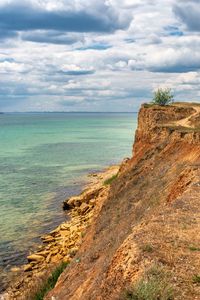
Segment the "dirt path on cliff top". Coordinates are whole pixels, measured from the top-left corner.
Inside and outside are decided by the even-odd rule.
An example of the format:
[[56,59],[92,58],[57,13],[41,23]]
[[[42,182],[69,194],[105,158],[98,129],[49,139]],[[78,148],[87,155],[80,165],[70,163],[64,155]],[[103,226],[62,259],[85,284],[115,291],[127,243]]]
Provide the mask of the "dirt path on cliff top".
[[180,126],[184,127],[193,128],[195,127],[195,125],[191,125],[190,120],[193,117],[198,116],[196,115],[200,114],[200,106],[192,105],[191,106],[195,111],[196,112],[187,117],[183,119],[176,121],[175,124],[176,126]]

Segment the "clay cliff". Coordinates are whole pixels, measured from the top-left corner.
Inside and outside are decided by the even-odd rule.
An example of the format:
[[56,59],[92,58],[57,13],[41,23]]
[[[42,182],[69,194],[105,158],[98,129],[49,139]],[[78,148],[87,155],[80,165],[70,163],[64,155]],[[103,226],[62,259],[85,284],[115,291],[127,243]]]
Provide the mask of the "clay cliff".
[[134,289],[144,277],[148,282],[149,276],[145,277],[149,270],[153,268],[159,270],[159,282],[165,273],[165,285],[170,287],[170,296],[166,293],[167,286],[155,297],[150,299],[172,299],[189,300],[200,299],[200,161],[200,127],[198,127],[200,116],[200,108],[197,104],[179,103],[170,106],[159,106],[143,105],[140,110],[138,120],[138,126],[133,147],[133,157],[122,163],[118,176],[111,184],[106,196],[98,198],[93,221],[88,227],[79,250],[69,265],[60,277],[54,289],[44,299],[72,300],[148,299],[139,297]]

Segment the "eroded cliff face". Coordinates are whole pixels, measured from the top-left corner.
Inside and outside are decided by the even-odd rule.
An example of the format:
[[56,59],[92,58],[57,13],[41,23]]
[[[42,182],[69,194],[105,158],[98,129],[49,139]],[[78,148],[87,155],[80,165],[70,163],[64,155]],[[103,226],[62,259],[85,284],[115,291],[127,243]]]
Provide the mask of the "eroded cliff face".
[[183,136],[182,132],[185,132],[183,127],[181,128],[176,125],[177,121],[184,119],[194,114],[196,111],[193,107],[169,106],[153,106],[143,105],[139,112],[138,123],[138,128],[136,132],[135,141],[133,148],[133,156],[139,156],[139,154],[149,150],[149,148],[154,147],[163,142],[169,143],[174,140],[180,141]]
[[200,133],[198,127],[190,126],[189,119],[199,120],[199,106],[187,104],[177,104],[169,107],[163,107],[143,105],[139,113],[138,127],[133,148],[133,158],[123,163],[118,177],[111,185],[108,197],[99,199],[95,218],[92,225],[88,228],[82,244],[74,259],[61,276],[55,288],[47,295],[46,299],[64,300],[99,300],[124,299],[123,292],[129,287],[134,285],[151,265],[160,264],[169,274],[169,283],[173,288],[173,299],[188,300],[200,299],[200,285],[193,280],[200,272],[199,248],[200,244],[200,162]]

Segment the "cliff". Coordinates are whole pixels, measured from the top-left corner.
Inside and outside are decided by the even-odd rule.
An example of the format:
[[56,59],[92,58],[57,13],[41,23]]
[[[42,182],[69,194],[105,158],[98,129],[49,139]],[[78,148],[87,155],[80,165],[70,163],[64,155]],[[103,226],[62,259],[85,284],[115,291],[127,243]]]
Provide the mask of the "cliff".
[[[200,234],[200,202],[200,130],[198,126],[200,118],[200,107],[196,104],[178,103],[167,107],[143,105],[139,112],[138,123],[133,150],[133,157],[122,164],[118,176],[111,184],[106,196],[98,198],[92,223],[88,226],[81,245],[74,258],[60,277],[54,289],[44,299],[72,300],[151,299],[174,299],[189,300],[200,299]],[[160,294],[147,298],[139,296],[139,286],[151,287],[151,282],[154,287],[159,284],[158,290]],[[159,274],[158,283],[153,279]],[[147,274],[154,267],[154,271],[151,275]],[[128,288],[129,292],[124,294]]]

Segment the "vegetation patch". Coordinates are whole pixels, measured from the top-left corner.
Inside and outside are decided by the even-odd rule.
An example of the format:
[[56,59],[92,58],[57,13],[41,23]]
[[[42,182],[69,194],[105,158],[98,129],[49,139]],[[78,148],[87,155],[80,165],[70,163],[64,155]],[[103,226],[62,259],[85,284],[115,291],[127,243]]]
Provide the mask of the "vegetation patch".
[[200,275],[195,275],[193,278],[193,283],[197,283],[200,284]]
[[144,103],[143,106],[145,108],[149,108],[155,105],[152,103]]
[[142,251],[145,252],[152,253],[154,249],[153,248],[151,244],[146,244],[142,246]]
[[42,285],[40,287],[36,293],[33,297],[32,299],[35,300],[43,300],[45,295],[52,289],[53,289],[59,277],[64,270],[68,264],[69,263],[62,262],[59,266],[54,269],[51,274],[46,281],[44,281]]
[[143,276],[141,280],[133,287],[126,291],[125,295],[124,300],[172,300],[174,299],[173,292],[171,285],[169,283],[169,275],[164,268],[165,267],[154,265],[148,270],[146,272]]
[[194,127],[196,128],[190,127],[186,127],[178,125],[179,126],[173,125],[167,125],[163,126],[159,126],[163,128],[168,128],[171,132],[175,131],[175,130],[181,133],[186,133],[184,134],[188,133],[195,132],[200,132],[200,127]]
[[192,251],[200,251],[200,248],[199,247],[191,246],[188,248]]
[[118,173],[116,174],[104,181],[104,185],[109,185],[118,177]]

